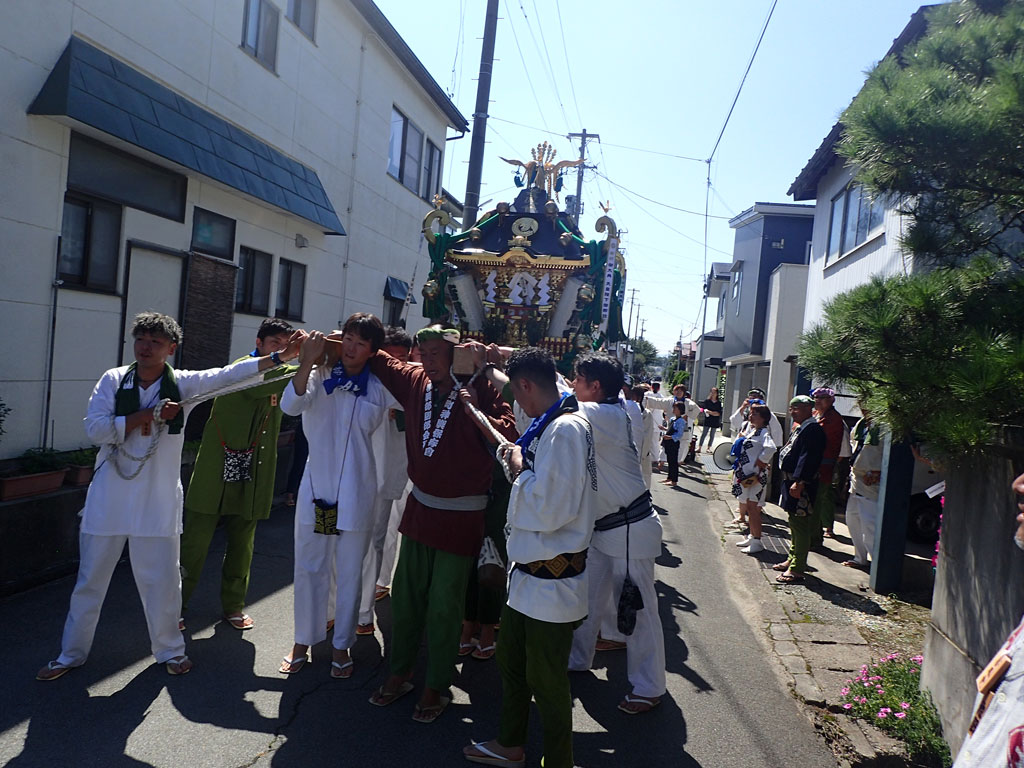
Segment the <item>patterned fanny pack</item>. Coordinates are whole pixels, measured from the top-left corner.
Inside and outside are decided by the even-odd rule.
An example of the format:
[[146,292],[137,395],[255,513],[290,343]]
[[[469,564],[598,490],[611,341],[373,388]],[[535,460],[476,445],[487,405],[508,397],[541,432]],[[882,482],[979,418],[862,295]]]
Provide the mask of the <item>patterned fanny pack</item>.
[[581,574],[585,571],[588,549],[575,553],[564,553],[548,560],[541,560],[524,563],[517,563],[515,568],[535,577],[545,579],[561,579],[570,578]]
[[211,418],[221,440],[222,449],[224,454],[222,479],[225,483],[252,482],[252,465],[255,448],[269,418],[270,413],[269,409],[256,433],[256,437],[250,446],[241,450],[229,448],[215,420]]

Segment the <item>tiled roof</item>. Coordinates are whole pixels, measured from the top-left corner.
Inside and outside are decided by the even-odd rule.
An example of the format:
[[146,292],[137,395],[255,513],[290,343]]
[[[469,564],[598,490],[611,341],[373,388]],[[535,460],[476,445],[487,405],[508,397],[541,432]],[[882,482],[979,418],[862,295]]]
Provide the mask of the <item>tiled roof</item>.
[[212,112],[174,92],[134,68],[73,35],[30,108],[29,114],[66,116],[319,225],[329,234],[345,234],[343,226],[315,171],[279,152],[267,143],[234,126]]

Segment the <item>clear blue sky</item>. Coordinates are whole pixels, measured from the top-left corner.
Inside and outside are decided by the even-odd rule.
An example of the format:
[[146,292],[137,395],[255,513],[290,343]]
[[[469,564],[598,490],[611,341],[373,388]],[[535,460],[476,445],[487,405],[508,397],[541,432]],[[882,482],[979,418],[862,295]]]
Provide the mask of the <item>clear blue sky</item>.
[[[617,0],[501,0],[481,200],[495,202],[514,199],[513,169],[497,157],[528,158],[530,148],[545,139],[557,147],[559,160],[576,158],[579,150],[565,136],[584,128],[602,138],[590,145],[586,161],[598,168],[585,174],[582,229],[586,237],[597,237],[592,225],[602,213],[597,202],[612,202],[610,214],[622,230],[628,270],[627,289],[635,288],[646,336],[662,353],[700,334],[707,166],[703,161],[711,153],[771,5],[771,0],[742,0],[730,3],[674,0],[625,2]],[[864,82],[865,73],[881,58],[921,3],[899,0],[780,0],[711,166],[711,192],[707,261],[729,260],[734,236],[726,220],[757,202],[792,202],[785,192]],[[379,7],[472,124],[486,0],[433,0],[428,5],[404,0],[376,0]],[[470,140],[447,143],[443,185],[461,200],[464,196]],[[701,214],[693,215],[643,201],[638,195]],[[575,190],[575,175],[566,179],[569,191]],[[713,328],[714,302],[707,313]]]

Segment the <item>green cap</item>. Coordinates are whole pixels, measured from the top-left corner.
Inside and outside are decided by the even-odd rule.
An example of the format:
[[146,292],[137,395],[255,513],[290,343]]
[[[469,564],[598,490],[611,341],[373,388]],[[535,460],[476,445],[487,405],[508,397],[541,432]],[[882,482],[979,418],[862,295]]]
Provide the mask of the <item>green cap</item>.
[[806,395],[799,395],[791,399],[789,403],[790,406],[799,405],[814,405],[814,400],[810,397]]
[[433,325],[424,328],[416,333],[416,340],[418,344],[429,340],[442,340],[454,344],[460,343],[460,332],[456,329],[448,328],[444,328],[439,325]]

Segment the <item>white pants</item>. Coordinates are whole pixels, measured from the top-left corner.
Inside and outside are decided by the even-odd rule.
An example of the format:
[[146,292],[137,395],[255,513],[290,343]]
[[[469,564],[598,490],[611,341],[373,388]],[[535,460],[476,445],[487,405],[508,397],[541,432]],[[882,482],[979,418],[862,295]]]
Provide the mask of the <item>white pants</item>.
[[101,608],[115,567],[127,541],[132,570],[145,615],[153,654],[159,664],[185,654],[184,636],[177,628],[181,605],[181,582],[179,566],[180,537],[139,537],[123,535],[109,536],[80,533],[80,564],[62,639],[62,652],[56,661],[65,666],[80,666],[87,659],[93,642]]
[[846,509],[846,521],[855,550],[855,560],[861,564],[866,564],[874,548],[878,504],[877,500],[870,500],[862,496],[854,494],[849,497]]
[[374,517],[374,527],[369,545],[362,565],[360,602],[359,607],[359,624],[373,623],[376,585],[389,586],[394,563],[397,538],[397,530],[404,505],[399,506],[397,501],[378,496]]
[[[658,608],[658,599],[654,585],[654,558],[630,558],[628,562],[629,575],[640,591],[645,607],[636,613],[636,624],[633,634],[625,638],[627,645],[627,676],[632,686],[632,695],[648,698],[655,698],[665,694],[666,686],[664,636]],[[587,570],[589,574],[588,617],[574,633],[568,669],[575,671],[588,671],[592,665],[598,631],[605,623],[605,614],[616,609],[627,569],[626,558],[609,556],[592,547],[588,553]]]
[[[325,640],[327,622],[333,612],[334,626],[333,645],[335,649],[346,650],[355,644],[361,581],[361,568],[372,531],[339,531],[338,535],[314,534],[311,524],[299,525],[296,515],[295,536],[294,603],[295,644],[311,646]],[[337,584],[332,606],[332,582]]]

